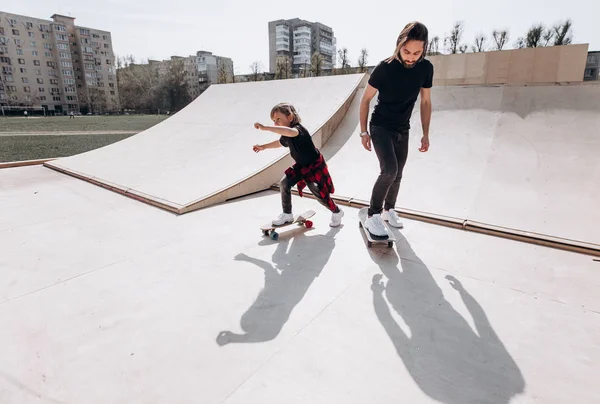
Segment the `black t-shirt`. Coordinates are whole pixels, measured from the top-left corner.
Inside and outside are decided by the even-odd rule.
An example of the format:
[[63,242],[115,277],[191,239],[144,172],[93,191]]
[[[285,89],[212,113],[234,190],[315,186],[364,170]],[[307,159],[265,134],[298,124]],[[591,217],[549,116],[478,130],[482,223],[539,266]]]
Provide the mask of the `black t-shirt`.
[[378,102],[374,109],[371,119],[372,124],[396,131],[410,129],[410,120],[414,106],[421,88],[431,88],[433,81],[433,64],[425,58],[412,68],[406,68],[395,58],[391,63],[381,62],[374,70],[369,79],[369,84],[378,90]]
[[298,123],[295,127],[299,132],[299,136],[291,137],[281,136],[280,142],[284,147],[288,147],[290,149],[290,153],[293,159],[301,166],[307,166],[315,162],[319,158],[320,153],[314,144],[308,130]]

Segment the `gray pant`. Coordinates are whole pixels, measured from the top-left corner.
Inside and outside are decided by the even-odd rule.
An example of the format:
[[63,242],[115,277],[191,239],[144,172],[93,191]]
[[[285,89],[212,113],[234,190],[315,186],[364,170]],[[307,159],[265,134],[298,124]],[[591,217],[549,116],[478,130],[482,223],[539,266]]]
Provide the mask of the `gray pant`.
[[400,132],[390,130],[382,127],[371,125],[371,135],[372,145],[377,155],[380,165],[380,173],[374,185],[368,211],[368,216],[382,213],[383,207],[387,210],[394,209],[398,195],[404,166],[407,160],[409,139],[409,130],[405,130]]
[[[280,183],[280,191],[281,195],[283,212],[288,214],[292,213],[292,197],[291,188],[299,181],[292,180],[285,176]],[[328,194],[324,200],[320,195],[320,191],[318,185],[315,183],[309,182],[307,181],[306,183],[311,192],[322,205],[328,209],[333,212],[339,212],[339,208],[331,198]]]

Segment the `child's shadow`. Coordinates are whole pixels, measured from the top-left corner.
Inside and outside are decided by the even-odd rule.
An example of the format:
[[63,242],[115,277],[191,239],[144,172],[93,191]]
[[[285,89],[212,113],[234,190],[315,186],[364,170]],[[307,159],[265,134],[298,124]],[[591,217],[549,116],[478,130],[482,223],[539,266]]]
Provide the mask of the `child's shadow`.
[[302,299],[315,279],[321,272],[328,261],[335,246],[335,235],[340,231],[340,227],[332,229],[325,235],[306,236],[304,232],[300,233],[292,239],[291,246],[289,240],[280,239],[272,258],[272,263],[250,257],[243,253],[238,254],[234,259],[251,263],[264,270],[265,285],[254,302],[241,318],[240,325],[244,333],[238,334],[231,331],[221,331],[215,341],[221,346],[231,343],[255,343],[269,341],[275,339],[289,318],[294,308]]
[[[512,398],[524,391],[525,383],[522,373],[495,331],[482,307],[457,279],[451,276],[445,277],[460,295],[473,320],[475,331],[465,319],[446,299],[427,266],[416,254],[406,239],[396,230],[398,257],[395,253],[377,256],[372,252],[372,258],[378,265],[387,279],[387,285],[382,282],[382,274],[375,275],[372,280],[373,302],[376,315],[414,381],[429,396],[440,403],[455,404],[509,404]],[[404,326],[400,325],[391,314],[390,308],[394,309],[404,322]]]

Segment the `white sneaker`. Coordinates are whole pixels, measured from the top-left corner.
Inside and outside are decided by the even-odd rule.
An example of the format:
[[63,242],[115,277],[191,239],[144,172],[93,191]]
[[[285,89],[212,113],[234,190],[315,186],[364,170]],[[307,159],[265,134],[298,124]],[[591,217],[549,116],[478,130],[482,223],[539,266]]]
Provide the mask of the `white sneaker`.
[[340,207],[339,212],[335,213],[332,213],[330,224],[331,227],[338,227],[341,223],[342,218],[344,215],[344,213],[342,209]]
[[377,237],[389,237],[388,230],[384,224],[380,214],[376,214],[371,217],[367,219],[364,226],[371,234]]
[[284,224],[293,222],[294,217],[293,214],[283,213],[281,213],[277,218],[272,221],[272,225],[279,226]]
[[403,228],[403,224],[398,216],[396,211],[394,210],[390,210],[388,211],[384,211],[382,214],[382,219],[386,221],[392,226],[398,228]]

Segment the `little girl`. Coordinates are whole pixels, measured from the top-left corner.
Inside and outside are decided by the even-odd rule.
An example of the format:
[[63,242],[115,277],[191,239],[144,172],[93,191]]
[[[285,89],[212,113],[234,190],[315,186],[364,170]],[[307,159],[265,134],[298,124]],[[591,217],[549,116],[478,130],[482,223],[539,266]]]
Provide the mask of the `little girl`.
[[269,131],[279,135],[279,139],[263,145],[254,145],[253,149],[256,153],[266,149],[282,147],[289,147],[291,156],[297,162],[285,171],[285,176],[280,183],[283,213],[272,221],[273,225],[281,225],[293,221],[291,197],[291,188],[298,183],[298,192],[302,197],[302,189],[307,186],[320,203],[332,212],[330,226],[335,227],[339,226],[344,213],[329,196],[334,192],[333,183],[328,171],[327,165],[320,151],[316,148],[308,131],[300,123],[300,117],[292,105],[285,103],[281,103],[272,108],[270,116],[276,126],[265,126],[259,123],[253,124],[256,129]]

